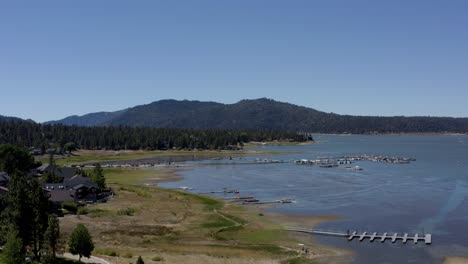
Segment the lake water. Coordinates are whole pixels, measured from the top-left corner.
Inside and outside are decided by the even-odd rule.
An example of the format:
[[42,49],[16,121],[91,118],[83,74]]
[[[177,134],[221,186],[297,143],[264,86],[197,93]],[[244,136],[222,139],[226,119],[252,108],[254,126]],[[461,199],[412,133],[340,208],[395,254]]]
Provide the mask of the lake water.
[[[337,157],[345,155],[370,154],[416,158],[418,160],[409,164],[396,164],[362,161],[352,164],[362,167],[363,171],[348,171],[337,168],[321,168],[316,166],[296,165],[291,163],[275,164],[234,164],[240,161],[232,161],[233,164],[195,167],[181,172],[184,179],[180,182],[161,184],[165,187],[194,186],[194,192],[216,191],[226,187],[240,190],[242,195],[252,195],[262,200],[273,200],[286,197],[295,199],[297,203],[280,205],[270,210],[291,214],[312,215],[335,215],[343,217],[343,220],[323,223],[318,228],[346,231],[347,229],[381,233],[386,232],[431,233],[433,237],[433,244],[427,247],[422,241],[415,245],[411,242],[404,244],[400,241],[393,244],[389,241],[382,243],[376,241],[372,243],[355,241],[349,242],[344,238],[315,236],[322,243],[353,250],[356,254],[352,263],[442,263],[444,255],[468,256],[468,136],[336,136],[324,135],[315,137],[317,144],[302,146],[274,146],[262,147],[258,149],[288,152],[283,155],[268,156],[268,158],[288,160],[299,159],[312,159],[323,156]],[[246,157],[245,160],[253,160],[258,157]]]

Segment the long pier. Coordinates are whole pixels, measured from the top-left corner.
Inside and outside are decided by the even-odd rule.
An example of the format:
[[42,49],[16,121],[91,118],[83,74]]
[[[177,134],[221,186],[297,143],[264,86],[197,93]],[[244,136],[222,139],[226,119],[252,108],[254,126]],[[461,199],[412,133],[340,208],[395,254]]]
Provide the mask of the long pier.
[[390,240],[393,244],[398,240],[402,240],[403,243],[406,244],[408,240],[413,241],[415,245],[420,241],[424,241],[425,245],[430,245],[432,242],[432,235],[430,234],[418,235],[420,234],[415,234],[411,236],[407,233],[402,234],[404,235],[399,235],[399,233],[387,233],[379,234],[376,232],[371,233],[354,231],[350,232],[337,232],[318,230],[303,228],[289,227],[284,230],[298,232],[307,233],[315,235],[322,235],[342,237],[346,238],[350,241],[357,239],[361,242],[368,238],[370,242],[374,242],[376,239],[383,243],[387,240]]

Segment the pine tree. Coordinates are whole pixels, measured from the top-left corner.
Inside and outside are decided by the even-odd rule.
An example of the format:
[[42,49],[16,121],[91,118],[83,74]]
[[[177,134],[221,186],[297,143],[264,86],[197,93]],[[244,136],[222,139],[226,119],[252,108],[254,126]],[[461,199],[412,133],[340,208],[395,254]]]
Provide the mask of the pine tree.
[[136,264],[144,264],[144,262],[141,256],[139,256],[137,260]]
[[31,197],[30,198],[33,216],[32,221],[32,241],[34,255],[38,258],[42,249],[44,238],[43,234],[46,230],[48,226],[48,219],[49,201],[44,190],[36,179],[32,178],[30,181],[30,193]]
[[44,234],[44,239],[49,255],[51,255],[54,260],[56,256],[56,254],[57,246],[59,241],[60,231],[59,221],[56,215],[54,214],[48,216],[48,226],[46,231]]
[[92,181],[98,185],[99,190],[102,190],[106,188],[106,184],[105,179],[104,172],[100,164],[101,163],[98,163],[93,170],[92,177]]
[[20,238],[19,235],[18,231],[14,225],[13,225],[8,228],[10,229],[9,230],[7,236],[7,241],[5,245],[3,250],[4,260],[6,264],[23,264],[25,258],[23,248],[23,243]]
[[94,250],[94,246],[91,235],[89,233],[86,227],[82,224],[78,224],[70,236],[68,244],[70,253],[74,255],[79,255],[79,261],[81,261],[81,258],[84,256],[88,258],[90,257],[93,250]]
[[12,175],[9,185],[9,191],[6,198],[7,202],[6,215],[7,221],[15,225],[17,229],[19,237],[22,241],[24,249],[32,239],[33,235],[33,227],[34,215],[31,200],[31,195],[29,177],[22,173],[18,172]]

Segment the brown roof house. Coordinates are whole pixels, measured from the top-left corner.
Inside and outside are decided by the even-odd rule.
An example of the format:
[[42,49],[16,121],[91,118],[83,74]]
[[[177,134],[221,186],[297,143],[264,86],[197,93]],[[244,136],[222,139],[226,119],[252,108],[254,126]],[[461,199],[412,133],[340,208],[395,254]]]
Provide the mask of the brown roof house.
[[88,177],[80,175],[76,175],[66,180],[62,183],[49,183],[43,184],[43,189],[48,191],[50,201],[61,204],[66,201],[71,201],[85,203],[92,203],[97,201],[97,195],[98,185],[91,181],[92,180]]

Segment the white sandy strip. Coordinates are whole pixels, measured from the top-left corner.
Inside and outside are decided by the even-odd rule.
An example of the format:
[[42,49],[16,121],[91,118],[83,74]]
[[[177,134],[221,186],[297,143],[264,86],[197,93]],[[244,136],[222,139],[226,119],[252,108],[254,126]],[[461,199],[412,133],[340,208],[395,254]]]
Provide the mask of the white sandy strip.
[[[111,264],[111,263],[103,259],[93,256],[92,256],[89,258],[84,257],[80,260],[84,263],[105,264]],[[79,259],[79,256],[77,255],[73,255],[69,253],[66,253],[62,255],[64,258],[70,259],[77,260]]]

